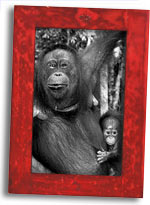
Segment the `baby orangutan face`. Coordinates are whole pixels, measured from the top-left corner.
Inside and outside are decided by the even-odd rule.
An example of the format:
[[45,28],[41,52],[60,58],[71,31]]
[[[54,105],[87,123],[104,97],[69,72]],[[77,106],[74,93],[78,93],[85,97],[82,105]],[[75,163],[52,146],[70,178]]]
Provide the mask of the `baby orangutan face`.
[[103,128],[104,138],[107,144],[111,146],[111,145],[115,145],[116,141],[117,143],[118,138],[119,124],[119,120],[113,117],[110,117],[106,118],[103,122]]

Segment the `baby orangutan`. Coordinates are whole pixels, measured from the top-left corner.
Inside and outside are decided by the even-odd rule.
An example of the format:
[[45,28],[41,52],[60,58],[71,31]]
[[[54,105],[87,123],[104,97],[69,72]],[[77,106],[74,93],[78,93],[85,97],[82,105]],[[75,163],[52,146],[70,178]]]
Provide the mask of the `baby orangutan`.
[[103,163],[103,162],[107,161],[108,167],[108,174],[112,176],[117,176],[121,174],[121,165],[120,152],[121,144],[120,127],[120,123],[119,119],[111,115],[108,116],[102,119],[100,123],[101,125],[104,137],[104,141],[106,142],[106,150],[102,149],[101,150],[103,151],[98,151],[97,154],[97,159],[99,163]]

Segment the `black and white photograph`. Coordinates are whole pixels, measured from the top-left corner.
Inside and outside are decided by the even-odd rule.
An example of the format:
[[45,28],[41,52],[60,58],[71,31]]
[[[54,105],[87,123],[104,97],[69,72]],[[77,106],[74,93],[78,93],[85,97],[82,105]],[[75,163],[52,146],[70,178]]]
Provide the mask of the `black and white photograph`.
[[32,173],[68,174],[116,176],[121,176],[122,172],[122,156],[123,134],[124,104],[125,78],[126,33],[126,31],[98,30],[74,29],[36,28],[35,37],[35,56],[34,79],[33,119],[32,154]]

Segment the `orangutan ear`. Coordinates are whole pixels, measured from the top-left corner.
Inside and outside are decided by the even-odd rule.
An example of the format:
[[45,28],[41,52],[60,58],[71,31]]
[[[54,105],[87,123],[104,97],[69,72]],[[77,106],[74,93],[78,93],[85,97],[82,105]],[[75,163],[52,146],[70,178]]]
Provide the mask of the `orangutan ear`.
[[124,31],[114,31],[105,38],[106,39],[98,38],[96,39],[94,43],[93,43],[88,47],[81,53],[79,54],[80,56],[82,68],[83,76],[84,80],[88,83],[93,75],[100,69],[107,58],[111,53],[115,47],[118,40],[124,40],[126,35],[126,32]]

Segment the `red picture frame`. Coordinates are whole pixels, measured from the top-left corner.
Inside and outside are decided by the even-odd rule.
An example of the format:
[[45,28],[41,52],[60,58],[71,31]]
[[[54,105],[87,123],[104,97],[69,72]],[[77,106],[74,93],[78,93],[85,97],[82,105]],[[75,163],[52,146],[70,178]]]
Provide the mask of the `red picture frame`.
[[[15,6],[14,13],[14,33],[13,56],[13,74],[12,97],[11,125],[10,146],[9,179],[9,193],[26,194],[68,195],[87,196],[122,197],[143,197],[143,192],[145,134],[146,102],[147,75],[148,59],[148,43],[149,21],[149,11],[118,9],[105,9],[73,8],[51,7]],[[112,30],[123,30],[127,31],[126,71],[125,84],[125,102],[124,121],[123,144],[123,153],[122,176],[98,176],[76,175],[50,174],[31,174],[32,145],[33,91],[35,42],[35,27],[87,29]]]

